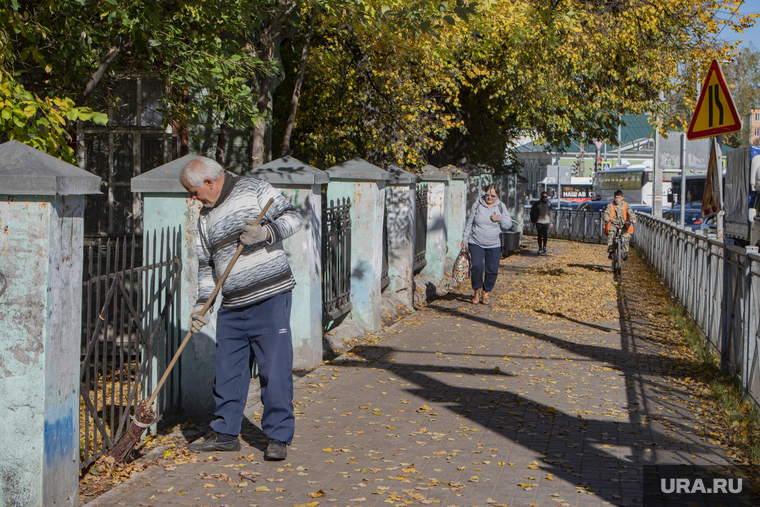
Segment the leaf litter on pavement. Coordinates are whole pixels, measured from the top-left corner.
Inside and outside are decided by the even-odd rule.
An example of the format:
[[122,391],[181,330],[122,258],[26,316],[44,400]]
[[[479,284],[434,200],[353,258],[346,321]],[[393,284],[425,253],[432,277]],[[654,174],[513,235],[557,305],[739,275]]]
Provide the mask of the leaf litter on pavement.
[[[714,417],[707,384],[694,367],[692,352],[663,310],[667,292],[641,259],[632,255],[619,280],[612,275],[603,246],[552,241],[558,253],[545,257],[512,256],[501,261],[499,278],[489,306],[475,306],[468,302],[470,292],[464,283],[385,331],[370,335],[342,356],[305,375],[297,384],[294,399],[297,435],[287,465],[262,463],[259,451],[247,457],[257,474],[242,473],[234,480],[215,482],[231,488],[226,494],[252,499],[256,505],[287,504],[296,506],[339,505],[398,505],[502,506],[529,493],[541,505],[570,505],[577,502],[569,494],[599,496],[607,486],[584,478],[582,468],[573,468],[566,456],[590,456],[609,463],[621,492],[601,500],[617,501],[626,490],[624,484],[638,482],[641,472],[618,458],[627,454],[674,464],[684,460],[684,440],[701,444],[706,452],[689,456],[696,464],[722,445],[729,458],[744,462],[740,452],[721,439],[721,429]],[[276,490],[260,483],[271,470],[278,470],[282,487]],[[561,442],[563,452],[539,451],[536,442]],[[621,340],[638,343],[638,351],[621,353]],[[604,432],[592,428],[597,421],[608,423]],[[651,382],[643,388],[641,370]]]

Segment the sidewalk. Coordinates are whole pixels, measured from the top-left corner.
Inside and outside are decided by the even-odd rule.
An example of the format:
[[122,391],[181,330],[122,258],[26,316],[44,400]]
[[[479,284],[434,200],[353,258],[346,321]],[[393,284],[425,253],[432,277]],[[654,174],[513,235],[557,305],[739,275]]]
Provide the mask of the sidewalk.
[[470,304],[470,288],[464,286],[376,335],[340,358],[306,375],[296,383],[296,437],[285,462],[264,462],[262,453],[267,441],[255,425],[245,424],[241,453],[202,454],[198,463],[156,465],[87,505],[91,507],[120,506],[335,506],[434,505],[463,507],[500,505],[534,507],[555,506],[642,505],[641,468],[644,464],[730,464],[704,416],[711,409],[693,385],[700,380],[695,365],[677,355],[681,343],[666,324],[663,311],[665,292],[637,255],[624,265],[621,282],[614,281],[603,246],[551,241],[548,256],[540,257],[525,250],[502,261],[498,283],[489,306]]

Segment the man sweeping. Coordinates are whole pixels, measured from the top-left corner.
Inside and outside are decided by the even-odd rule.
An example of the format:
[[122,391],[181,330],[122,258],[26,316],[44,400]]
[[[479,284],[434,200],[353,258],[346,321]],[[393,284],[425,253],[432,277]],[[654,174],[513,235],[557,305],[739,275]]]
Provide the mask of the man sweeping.
[[[245,247],[223,284],[221,292],[223,297],[217,319],[214,395],[215,403],[214,420],[210,423],[215,434],[204,441],[191,443],[187,448],[199,452],[238,451],[241,447],[239,436],[250,382],[253,360],[258,364],[263,408],[261,428],[270,440],[263,459],[275,461],[285,459],[294,434],[292,366],[293,358],[290,323],[292,292],[295,282],[283,249],[282,240],[296,233],[302,225],[302,218],[295,208],[269,184],[257,178],[241,178],[227,172],[215,161],[204,157],[198,157],[188,162],[181,171],[180,181],[191,196],[202,203],[198,224],[197,252],[198,258],[198,298],[188,326],[197,334],[209,319],[201,315],[201,310],[213,291],[216,279],[223,273],[241,242]],[[253,223],[270,198],[273,202],[259,225]]]

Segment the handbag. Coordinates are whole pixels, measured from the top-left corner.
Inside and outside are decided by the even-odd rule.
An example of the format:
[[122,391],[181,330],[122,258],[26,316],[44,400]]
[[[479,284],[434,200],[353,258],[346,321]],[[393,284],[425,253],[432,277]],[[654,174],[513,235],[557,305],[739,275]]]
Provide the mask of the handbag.
[[452,277],[455,282],[459,284],[465,281],[469,278],[471,261],[469,252],[465,249],[462,249],[456,258],[453,270]]

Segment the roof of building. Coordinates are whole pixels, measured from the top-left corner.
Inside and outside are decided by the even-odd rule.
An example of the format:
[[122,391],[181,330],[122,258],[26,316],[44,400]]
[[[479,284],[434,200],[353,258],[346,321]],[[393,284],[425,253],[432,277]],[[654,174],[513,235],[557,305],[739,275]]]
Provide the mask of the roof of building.
[[[621,119],[623,124],[621,131],[621,144],[623,148],[632,143],[636,146],[638,141],[654,137],[654,127],[648,123],[649,114],[643,114],[641,115],[623,115]],[[517,153],[555,153],[559,152],[570,153],[580,153],[580,142],[575,140],[567,144],[563,144],[558,147],[554,147],[549,143],[544,143],[528,142],[516,148]],[[585,149],[586,153],[594,152],[594,147],[591,142],[586,142]],[[618,147],[615,139],[608,146],[608,150],[612,147]]]

